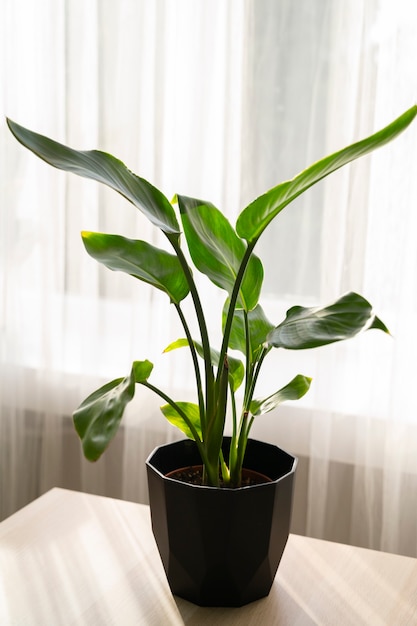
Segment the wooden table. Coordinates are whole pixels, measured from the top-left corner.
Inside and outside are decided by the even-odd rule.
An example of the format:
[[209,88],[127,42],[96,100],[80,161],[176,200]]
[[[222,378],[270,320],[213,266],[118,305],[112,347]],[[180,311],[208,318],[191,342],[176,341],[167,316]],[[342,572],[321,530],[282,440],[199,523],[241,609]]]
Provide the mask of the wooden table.
[[0,524],[0,625],[7,626],[113,625],[117,626],[146,625],[164,626],[189,624],[197,626],[252,625],[256,626],[283,625],[293,626],[309,624],[392,626],[417,624],[417,560],[293,535],[289,539],[276,579],[269,597],[238,609],[198,607],[171,595],[163,570],[150,527],[149,508],[143,505],[59,489],[53,489]]

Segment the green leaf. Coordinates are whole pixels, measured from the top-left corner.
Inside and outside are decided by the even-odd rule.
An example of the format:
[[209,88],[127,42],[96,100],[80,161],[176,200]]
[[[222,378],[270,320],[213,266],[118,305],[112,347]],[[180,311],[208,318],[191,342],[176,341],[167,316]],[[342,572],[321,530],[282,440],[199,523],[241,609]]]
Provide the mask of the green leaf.
[[[238,237],[235,231],[226,218],[218,209],[208,202],[184,196],[177,196],[185,235],[192,260],[199,271],[203,273],[217,286],[225,290],[231,295],[246,248],[246,243]],[[254,309],[258,301],[263,279],[263,267],[259,258],[252,255],[245,272],[239,294],[238,305],[246,310]]]
[[89,232],[83,231],[82,237],[86,250],[92,257],[112,270],[124,272],[165,292],[174,303],[178,303],[188,295],[189,289],[181,266],[176,256],[155,247],[143,241],[133,240],[117,235]]
[[[261,348],[265,342],[268,333],[275,327],[267,318],[260,304],[247,313],[250,337],[250,351],[251,349],[250,359],[251,363],[256,361]],[[245,312],[241,310],[235,310],[229,342],[229,347],[235,350],[239,350],[246,355],[245,323],[244,320]],[[228,311],[229,301],[227,300],[223,309],[222,321],[224,329]]]
[[275,408],[284,401],[293,400],[297,400],[306,394],[310,387],[311,382],[311,378],[302,375],[298,375],[293,379],[284,387],[275,393],[263,400],[253,400],[250,405],[250,410],[252,414],[256,416],[267,413]]
[[354,160],[369,153],[392,140],[408,126],[417,114],[417,106],[413,106],[393,122],[378,132],[331,155],[326,157],[312,165],[290,180],[278,185],[256,199],[244,209],[238,218],[236,226],[237,234],[249,242],[255,242],[275,216],[293,200],[312,186],[333,172]]
[[148,359],[143,361],[137,361],[133,362],[132,367],[133,371],[134,379],[136,383],[142,383],[147,381],[153,369],[153,365]]
[[133,365],[129,376],[111,381],[100,388],[87,397],[73,414],[75,428],[81,440],[85,457],[91,461],[96,461],[106,449],[117,432],[126,406],[134,397],[135,389],[135,370]]
[[[196,440],[191,430],[182,416],[171,405],[167,404],[161,407],[162,412],[169,422],[182,431],[189,439]],[[196,430],[200,438],[202,438],[201,431],[200,414],[198,405],[188,402],[178,402],[177,405],[185,414],[191,422]]]
[[[169,344],[163,351],[165,353],[172,351],[176,349],[189,346],[189,342],[187,338],[180,338]],[[201,357],[201,354],[202,346],[195,341],[193,342]]]
[[[242,382],[244,377],[244,365],[240,360],[228,355],[229,375],[229,382],[234,393],[238,389]],[[166,353],[176,349],[189,346],[188,338],[180,338],[171,343],[164,349],[164,353]],[[210,348],[211,359],[213,364],[218,367],[220,355],[220,352],[212,348]],[[201,343],[194,340],[193,342],[199,356],[204,359],[204,352]]]
[[286,318],[283,322],[270,332],[267,338],[267,342],[270,346],[296,350],[301,349],[313,348],[348,339],[360,332],[372,328],[376,328],[388,333],[388,330],[381,320],[374,315],[370,303],[358,294],[350,292],[328,306],[321,308],[304,308],[300,306],[293,307],[287,311]]
[[129,170],[122,162],[111,155],[100,151],[78,151],[31,131],[8,119],[7,123],[12,133],[19,142],[49,164],[59,169],[69,172],[103,183],[121,194],[137,208],[142,211],[153,224],[158,227],[171,239],[178,239],[180,231],[173,207],[165,196],[155,187]]

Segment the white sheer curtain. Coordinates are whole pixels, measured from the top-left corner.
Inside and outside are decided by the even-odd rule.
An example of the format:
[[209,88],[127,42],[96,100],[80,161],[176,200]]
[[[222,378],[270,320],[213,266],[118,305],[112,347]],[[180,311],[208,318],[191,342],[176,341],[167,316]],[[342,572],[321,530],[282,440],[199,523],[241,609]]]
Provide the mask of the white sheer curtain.
[[85,395],[110,378],[126,374],[133,359],[151,358],[160,377],[168,387],[189,386],[179,375],[189,372],[187,357],[179,353],[174,366],[171,357],[160,357],[163,348],[181,333],[166,297],[125,276],[103,272],[84,252],[79,233],[81,229],[114,232],[166,245],[162,238],[135,209],[114,193],[83,180],[54,171],[17,145],[6,128],[4,115],[74,146],[105,149],[122,159],[130,168],[160,187],[170,198],[176,192],[209,198],[220,205],[225,203],[237,210],[239,187],[240,117],[244,31],[244,5],[233,8],[221,2],[142,2],[23,0],[3,3],[1,77],[2,100],[1,145],[2,198],[1,207],[2,266],[1,277],[1,516],[7,515],[55,484],[142,500],[147,498],[144,461],[154,445],[177,435],[160,415],[157,397],[150,404],[143,390],[125,422],[127,427],[101,462],[91,466],[83,460],[69,417]]
[[[347,290],[356,290],[368,297],[393,333],[391,339],[372,331],[350,343],[330,346],[312,353],[277,356],[277,372],[286,363],[313,376],[313,389],[299,405],[289,406],[257,423],[256,434],[269,436],[301,454],[296,510],[297,530],[315,536],[413,555],[417,554],[417,405],[413,387],[416,340],[412,330],[416,312],[417,261],[416,242],[417,152],[416,129],[412,129],[391,146],[337,173],[277,221],[263,256],[274,255],[279,271],[273,277],[279,287],[276,300],[286,302],[292,285],[298,304],[310,299],[326,302]],[[277,163],[284,169],[288,160],[304,159],[302,141],[308,162],[379,128],[417,99],[417,77],[415,72],[417,9],[412,2],[357,2],[344,3],[269,3],[268,29],[259,41],[257,83],[262,86],[262,100],[268,90],[281,93],[274,106],[282,121],[264,122],[264,135],[256,139],[260,151],[266,146],[267,159],[258,164],[250,192],[269,175],[266,160],[272,160],[273,140],[285,148]],[[275,45],[281,53],[271,59],[266,50],[276,36],[279,21],[282,31]],[[293,87],[294,93],[286,108],[279,109]],[[264,104],[252,93],[258,111]]]
[[[82,229],[114,232],[163,244],[161,237],[136,211],[114,193],[46,166],[18,145],[5,128],[4,115],[77,148],[98,148],[114,153],[133,170],[161,188],[169,197],[177,192],[209,199],[233,217],[252,198],[320,157],[383,126],[416,101],[417,11],[412,0],[354,0],[346,4],[320,0],[284,1],[162,0],[156,1],[2,0],[0,89],[3,117],[0,127],[0,336],[1,376],[0,381],[1,517],[9,514],[55,484],[135,500],[146,501],[144,460],[154,445],[178,436],[159,414],[158,399],[139,394],[124,421],[124,427],[102,460],[93,466],[83,460],[69,415],[88,393],[110,377],[124,375],[134,358],[151,358],[167,385],[188,394],[186,355],[160,356],[162,349],[181,332],[166,299],[125,276],[103,271],[84,253],[78,232]],[[397,142],[333,176],[283,213],[258,247],[266,268],[266,310],[277,323],[291,304],[326,303],[346,290],[357,290],[369,298],[392,332],[393,339],[371,331],[351,343],[303,353],[272,355],[264,389],[269,392],[298,372],[313,375],[313,388],[304,400],[258,420],[253,435],[278,443],[301,457],[293,524],[295,532],[417,555],[417,404],[413,389],[415,342],[412,324],[417,312],[417,217],[417,128],[410,128]],[[206,299],[212,309],[214,334],[222,301],[207,285]]]

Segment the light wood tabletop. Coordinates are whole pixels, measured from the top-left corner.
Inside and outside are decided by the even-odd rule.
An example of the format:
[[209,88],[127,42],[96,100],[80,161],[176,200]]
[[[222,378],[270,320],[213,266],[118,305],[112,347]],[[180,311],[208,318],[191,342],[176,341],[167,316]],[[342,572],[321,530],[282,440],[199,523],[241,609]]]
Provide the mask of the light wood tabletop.
[[277,625],[294,626],[310,624],[391,626],[417,624],[417,560],[294,535],[290,537],[269,597],[240,608],[201,608],[173,596],[170,592],[152,534],[148,506],[60,489],[53,489],[0,524],[0,625],[7,626],[115,625],[119,626],[142,625],[160,626],[181,625],[209,626],[224,625]]

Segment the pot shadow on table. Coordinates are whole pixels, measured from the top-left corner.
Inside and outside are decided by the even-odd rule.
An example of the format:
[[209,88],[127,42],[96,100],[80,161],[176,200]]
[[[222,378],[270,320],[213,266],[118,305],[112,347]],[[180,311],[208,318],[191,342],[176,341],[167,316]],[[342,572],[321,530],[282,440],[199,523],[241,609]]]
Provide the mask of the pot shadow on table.
[[[201,607],[193,604],[177,596],[173,596],[185,626],[212,626],[217,623],[226,626],[257,626],[261,624],[268,626],[308,626],[317,623],[279,583],[275,581],[269,596],[241,607]],[[294,622],[294,615],[298,616]]]

